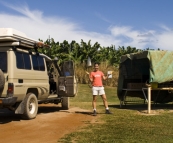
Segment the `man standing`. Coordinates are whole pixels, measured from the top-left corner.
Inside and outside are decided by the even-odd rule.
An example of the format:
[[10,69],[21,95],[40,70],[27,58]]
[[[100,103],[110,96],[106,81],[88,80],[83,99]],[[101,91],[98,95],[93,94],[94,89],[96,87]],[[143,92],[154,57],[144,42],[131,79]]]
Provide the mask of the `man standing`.
[[105,107],[106,111],[104,112],[107,114],[111,114],[111,111],[110,113],[109,109],[106,96],[103,85],[102,80],[102,79],[106,80],[108,77],[109,76],[104,76],[103,72],[101,71],[99,71],[99,63],[95,63],[94,66],[94,71],[90,73],[89,77],[91,82],[92,82],[92,87],[93,99],[92,103],[93,109],[93,115],[95,116],[97,115],[96,108],[96,103],[97,95],[100,95],[102,97],[103,103]]

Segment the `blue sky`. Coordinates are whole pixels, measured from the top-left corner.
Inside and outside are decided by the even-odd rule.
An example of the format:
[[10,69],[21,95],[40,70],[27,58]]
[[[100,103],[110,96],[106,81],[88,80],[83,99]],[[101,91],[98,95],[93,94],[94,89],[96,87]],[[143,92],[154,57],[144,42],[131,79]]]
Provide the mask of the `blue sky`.
[[80,42],[82,38],[87,43],[90,39],[92,43],[99,42],[103,46],[108,46],[115,45],[116,49],[119,46],[130,46],[135,47],[138,49],[144,49],[148,48],[155,49],[159,48],[163,50],[173,50],[173,2],[172,0],[48,0],[0,0],[0,28],[13,28],[25,33],[29,37],[35,39],[39,39],[45,40],[49,38],[49,36],[56,41],[63,42],[63,40]]

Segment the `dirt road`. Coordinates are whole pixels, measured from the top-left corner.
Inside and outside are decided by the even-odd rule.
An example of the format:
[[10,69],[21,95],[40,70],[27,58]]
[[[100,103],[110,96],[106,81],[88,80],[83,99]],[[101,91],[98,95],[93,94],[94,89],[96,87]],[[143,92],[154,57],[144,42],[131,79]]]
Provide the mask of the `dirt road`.
[[50,104],[41,104],[43,105],[39,105],[39,107],[38,114],[36,118],[32,120],[22,120],[19,115],[16,115],[12,112],[6,109],[0,110],[0,143],[55,143],[57,142],[59,138],[63,137],[64,135],[74,131],[78,129],[82,126],[86,125],[85,122],[95,120],[95,117],[91,115],[90,111],[83,110],[77,107],[72,107],[68,110],[60,110],[60,108],[58,105]]

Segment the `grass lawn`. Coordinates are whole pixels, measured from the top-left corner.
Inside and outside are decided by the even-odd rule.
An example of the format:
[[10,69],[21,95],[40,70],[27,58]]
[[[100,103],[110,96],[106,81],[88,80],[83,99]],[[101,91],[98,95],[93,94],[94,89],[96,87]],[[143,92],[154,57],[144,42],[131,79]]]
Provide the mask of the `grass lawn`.
[[[80,130],[67,135],[63,138],[57,142],[64,142],[68,143],[72,142],[83,143],[173,143],[173,112],[172,112],[173,105],[169,104],[162,105],[160,104],[155,107],[152,106],[152,109],[155,109],[156,114],[149,115],[146,113],[143,114],[143,111],[147,110],[147,104],[144,105],[143,102],[138,102],[134,104],[130,104],[125,107],[121,109],[119,107],[119,101],[117,96],[115,87],[105,87],[106,92],[110,109],[113,114],[111,115],[102,114],[98,114],[96,123],[86,122],[87,126],[84,127]],[[79,85],[79,89],[78,94],[75,98],[71,98],[70,101],[71,106],[77,106],[83,109],[88,109],[92,111],[91,103],[92,99],[91,90],[87,85]],[[104,113],[105,111],[101,98],[98,98],[97,105],[97,111],[100,113]]]

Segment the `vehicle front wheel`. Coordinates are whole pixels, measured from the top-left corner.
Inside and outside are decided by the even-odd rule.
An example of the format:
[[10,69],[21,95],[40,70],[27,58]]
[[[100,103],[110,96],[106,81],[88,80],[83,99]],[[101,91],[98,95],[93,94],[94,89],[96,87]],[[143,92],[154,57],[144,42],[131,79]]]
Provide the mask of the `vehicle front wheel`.
[[25,119],[34,119],[36,117],[38,109],[38,103],[36,95],[32,93],[28,93],[25,98],[23,102],[24,112],[22,115],[22,118]]
[[64,110],[68,110],[69,108],[69,97],[63,97],[61,105],[62,105],[62,109]]

